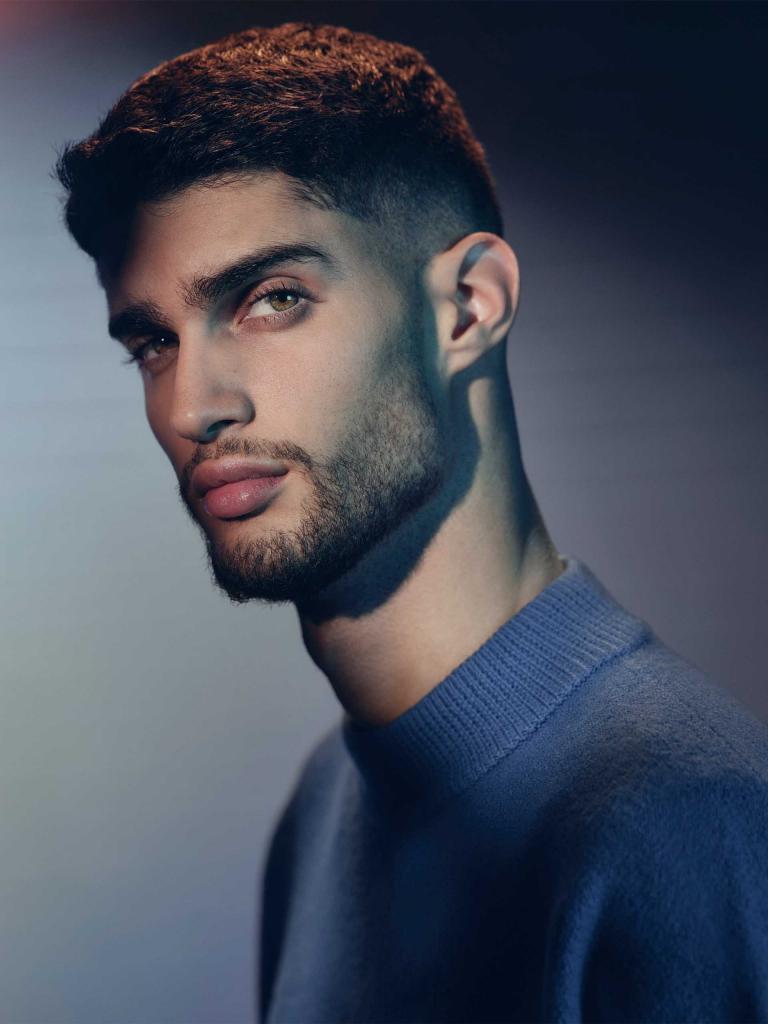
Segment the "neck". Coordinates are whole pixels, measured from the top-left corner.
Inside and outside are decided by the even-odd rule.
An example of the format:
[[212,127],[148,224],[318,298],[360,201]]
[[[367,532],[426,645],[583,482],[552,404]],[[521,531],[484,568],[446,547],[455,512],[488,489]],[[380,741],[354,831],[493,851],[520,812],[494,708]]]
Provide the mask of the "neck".
[[[304,643],[314,662],[328,679],[348,715],[366,724],[387,724],[415,704],[561,573],[563,566],[545,527],[521,463],[515,430],[499,431],[497,420],[487,439],[481,438],[480,455],[470,487],[446,514],[435,517],[434,529],[420,531],[419,524],[407,523],[364,559],[321,606],[298,610]],[[371,578],[378,579],[410,537],[429,537],[407,574],[379,602],[359,601],[365,612],[355,611],[349,588],[371,588]],[[501,420],[513,425],[513,416]]]

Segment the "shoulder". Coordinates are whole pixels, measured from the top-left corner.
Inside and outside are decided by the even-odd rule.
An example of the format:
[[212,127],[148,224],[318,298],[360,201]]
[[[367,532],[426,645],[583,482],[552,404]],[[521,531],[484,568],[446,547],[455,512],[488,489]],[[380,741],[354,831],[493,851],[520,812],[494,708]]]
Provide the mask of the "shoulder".
[[599,700],[590,702],[591,726],[576,759],[572,785],[561,799],[563,814],[560,821],[574,847],[588,859],[604,857],[614,861],[623,854],[652,846],[682,856],[688,846],[711,847],[719,841],[751,848],[756,856],[768,856],[768,727],[720,685],[654,638],[622,660],[620,683],[607,676],[599,691]]
[[726,695],[708,692],[705,683],[692,692],[683,676],[665,680],[664,688],[638,677],[631,698],[602,706],[590,740],[573,761],[569,785],[561,788],[549,806],[544,838],[551,852],[548,857],[561,859],[556,874],[567,889],[578,879],[595,878],[605,893],[614,885],[617,896],[651,886],[657,895],[665,886],[698,900],[705,881],[753,880],[766,893],[766,926],[768,930],[768,729]]
[[302,844],[302,836],[321,832],[330,827],[331,819],[329,804],[340,799],[341,791],[347,780],[347,763],[341,738],[340,721],[336,721],[321,734],[297,766],[293,779],[276,817],[268,845],[266,869],[269,873],[273,862],[285,863]]
[[724,684],[715,680],[662,642],[654,633],[647,641],[622,660],[630,680],[628,710],[635,710],[634,721],[643,722],[658,735],[670,734],[695,738],[695,746],[716,749],[724,756],[726,748],[749,770],[768,780],[768,723],[758,717]]
[[311,802],[321,793],[326,792],[336,781],[346,761],[341,733],[340,719],[337,719],[320,735],[298,766],[291,795],[291,800],[298,801]]
[[583,759],[558,830],[559,856],[569,850],[558,866],[551,966],[553,997],[592,1020],[758,1020],[768,1011],[768,729],[734,698],[670,650],[660,645],[644,653],[641,648],[626,659],[622,687],[608,686],[595,723],[605,742],[592,745],[590,758]]
[[737,793],[756,808],[765,808],[768,797],[768,724],[755,716],[734,695],[650,634],[649,640],[613,663],[606,664],[577,700],[567,752],[569,783],[558,795],[561,825],[574,831],[573,839],[605,835],[606,829],[644,817],[660,821],[689,801],[700,811],[709,806],[713,813],[728,813],[721,803],[726,790],[734,801]]

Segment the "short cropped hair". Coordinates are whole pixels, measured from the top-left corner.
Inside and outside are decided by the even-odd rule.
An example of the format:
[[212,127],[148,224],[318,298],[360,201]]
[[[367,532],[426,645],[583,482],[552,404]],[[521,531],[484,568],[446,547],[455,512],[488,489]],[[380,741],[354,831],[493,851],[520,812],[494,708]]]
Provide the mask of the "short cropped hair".
[[417,49],[343,27],[292,21],[272,27],[251,27],[166,61],[137,79],[120,97],[88,138],[63,145],[54,172],[65,189],[64,220],[76,243],[100,265],[110,266],[123,244],[137,203],[171,198],[190,185],[236,179],[251,172],[281,172],[287,176],[291,194],[326,210],[338,210],[376,226],[382,247],[395,264],[407,263],[413,270],[469,232],[482,230],[503,235],[502,215],[484,151],[474,135],[456,95]]

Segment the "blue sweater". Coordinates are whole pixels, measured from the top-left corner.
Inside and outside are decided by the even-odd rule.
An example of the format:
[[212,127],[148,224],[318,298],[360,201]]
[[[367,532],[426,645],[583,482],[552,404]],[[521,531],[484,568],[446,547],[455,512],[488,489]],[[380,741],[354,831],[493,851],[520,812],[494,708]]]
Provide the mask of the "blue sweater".
[[359,1024],[363,1022],[768,1022],[768,726],[660,641],[645,622],[618,605],[583,562],[567,557],[564,572],[414,706],[384,726],[365,726],[343,714],[305,760],[275,829],[264,866],[260,976],[261,1020],[274,1024]]

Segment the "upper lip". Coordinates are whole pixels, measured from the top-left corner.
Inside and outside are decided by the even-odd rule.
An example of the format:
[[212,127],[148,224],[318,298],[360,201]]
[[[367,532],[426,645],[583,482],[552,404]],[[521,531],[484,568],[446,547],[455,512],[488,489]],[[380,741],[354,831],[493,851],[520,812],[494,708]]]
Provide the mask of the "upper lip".
[[278,463],[260,462],[232,458],[217,460],[209,460],[197,466],[191,475],[191,484],[198,497],[202,498],[208,490],[221,485],[245,479],[284,474],[289,470]]

